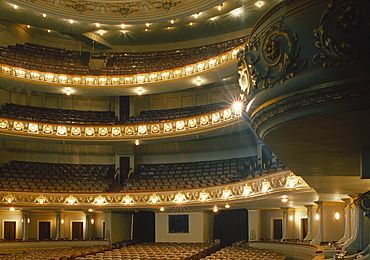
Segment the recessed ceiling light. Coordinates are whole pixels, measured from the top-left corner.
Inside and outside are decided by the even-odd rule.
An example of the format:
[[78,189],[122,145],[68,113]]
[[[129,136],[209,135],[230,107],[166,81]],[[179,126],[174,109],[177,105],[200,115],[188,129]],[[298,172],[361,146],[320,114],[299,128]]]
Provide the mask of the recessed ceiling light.
[[221,2],[221,4],[217,6],[217,8],[220,12],[222,10],[223,4]]
[[174,24],[175,22],[175,20],[173,19],[169,21],[171,22],[169,23]]
[[197,19],[197,17],[198,19],[201,14],[202,16],[202,12],[198,12],[198,13],[193,14],[193,17]]
[[68,21],[71,25],[72,23],[73,25],[74,21],[73,19],[69,19]]
[[217,16],[213,17],[211,17],[210,20],[213,21],[217,19],[219,17]]
[[263,1],[258,1],[255,3],[255,7],[256,5],[259,9],[260,8],[266,3]]
[[165,209],[166,208],[162,207],[159,209],[161,212],[165,211]]
[[46,31],[49,33],[52,31],[49,29]]
[[45,18],[47,16],[46,13],[44,13],[41,15]]
[[16,9],[18,9],[19,6],[15,4],[13,4],[13,8]]
[[148,30],[146,27],[144,31],[147,32]]
[[149,23],[144,24],[147,26],[145,27],[149,27],[151,24]]
[[239,8],[237,8],[231,11],[231,14],[235,16],[239,16],[242,12],[242,10],[239,6]]
[[122,33],[125,34],[129,31],[126,30],[121,30]]
[[288,202],[288,198],[284,197],[282,199],[281,197],[281,202],[285,203]]
[[29,28],[32,26],[28,25],[25,27]]
[[125,24],[124,24],[122,24],[120,25],[123,30],[126,26]]
[[193,24],[193,22],[191,22],[188,24],[192,26]]
[[101,25],[100,23],[95,23],[95,25],[98,29]]
[[136,146],[140,145],[140,142],[137,138],[134,143]]

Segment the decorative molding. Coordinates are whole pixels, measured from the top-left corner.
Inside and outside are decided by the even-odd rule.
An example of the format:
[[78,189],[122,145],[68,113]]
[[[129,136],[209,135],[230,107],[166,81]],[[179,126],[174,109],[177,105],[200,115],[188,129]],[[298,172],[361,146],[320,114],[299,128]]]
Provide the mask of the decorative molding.
[[0,65],[0,74],[16,79],[31,81],[38,84],[47,83],[55,85],[69,85],[85,87],[91,86],[105,88],[110,86],[123,88],[129,85],[157,83],[173,80],[181,79],[186,77],[190,77],[216,69],[234,62],[237,56],[239,50],[242,46],[236,48],[221,55],[193,64],[183,67],[164,71],[131,75],[98,76],[90,75],[83,76],[75,75],[58,74],[47,72],[43,72],[10,66],[5,64]]
[[[40,206],[40,198],[43,198],[43,202],[42,207],[53,207],[57,206],[62,208],[92,206],[90,205],[101,206],[105,209],[112,207],[122,206],[141,207],[151,205],[160,205],[183,204],[188,205],[222,201],[226,200],[232,202],[260,199],[261,197],[275,196],[279,193],[286,194],[300,192],[310,192],[314,191],[301,177],[294,175],[290,170],[285,170],[248,180],[216,186],[177,190],[144,192],[106,193],[46,193],[20,192],[0,191],[0,204],[16,206]],[[296,184],[293,188],[288,184],[288,179],[293,177],[297,179]],[[268,191],[263,190],[263,183],[269,182],[270,186]],[[246,186],[251,187],[251,191],[247,194],[243,192]],[[12,202],[8,203],[8,198],[12,198]]]
[[257,133],[260,126],[267,121],[283,114],[286,114],[302,108],[306,108],[335,101],[367,95],[370,95],[370,87],[365,80],[365,82],[356,83],[344,83],[329,87],[323,87],[312,90],[313,89],[304,90],[299,93],[292,93],[285,97],[276,97],[275,102],[268,101],[265,105],[263,104],[253,111],[252,111],[250,116],[252,123],[252,127]]
[[319,40],[315,42],[315,46],[323,51],[318,53],[313,56],[312,61],[315,64],[322,64],[322,67],[339,66],[354,63],[355,61],[369,57],[370,23],[370,2],[367,0],[331,0],[320,21],[319,27],[314,30],[314,34]]
[[158,138],[164,135],[186,134],[187,132],[194,133],[194,131],[203,131],[207,129],[214,129],[243,121],[241,112],[230,107],[194,117],[179,119],[163,122],[140,123],[134,124],[112,125],[95,125],[59,124],[34,122],[14,119],[0,118],[0,134],[17,135],[40,138],[58,138],[63,137],[75,139],[83,139],[90,138],[96,140],[106,140],[110,139],[117,140],[127,139],[128,140],[135,139]]
[[284,25],[283,21],[280,21],[262,32],[259,32],[251,36],[243,52],[239,54],[239,74],[241,70],[248,74],[250,89],[252,91],[270,88],[281,83],[290,78],[294,77],[296,70],[304,68],[306,66],[307,60],[299,58],[300,48],[297,43],[298,41],[297,34],[290,31],[289,28]]

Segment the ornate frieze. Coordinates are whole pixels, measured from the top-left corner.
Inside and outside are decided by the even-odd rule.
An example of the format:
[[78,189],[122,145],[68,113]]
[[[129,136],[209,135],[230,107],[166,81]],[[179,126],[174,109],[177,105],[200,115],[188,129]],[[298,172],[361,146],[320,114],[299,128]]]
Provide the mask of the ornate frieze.
[[314,45],[322,51],[314,55],[312,59],[313,63],[320,64],[324,67],[333,66],[339,66],[352,63],[364,58],[369,57],[370,23],[370,1],[366,0],[354,0],[350,1],[346,0],[332,0],[323,14],[318,27],[313,31],[315,36],[318,39]]
[[[104,193],[48,193],[16,192],[0,191],[0,204],[16,206],[26,206],[41,205],[45,207],[49,206],[68,207],[89,206],[93,205],[98,206],[102,206],[106,209],[110,207],[125,206],[130,206],[137,207],[150,205],[189,204],[198,204],[200,203],[224,200],[232,201],[257,199],[263,196],[274,195],[280,192],[286,194],[290,192],[308,192],[313,191],[301,177],[294,175],[290,170],[286,170],[269,174],[249,180],[210,187],[206,187],[177,190],[148,192]],[[293,188],[290,184],[293,177],[295,179]]]

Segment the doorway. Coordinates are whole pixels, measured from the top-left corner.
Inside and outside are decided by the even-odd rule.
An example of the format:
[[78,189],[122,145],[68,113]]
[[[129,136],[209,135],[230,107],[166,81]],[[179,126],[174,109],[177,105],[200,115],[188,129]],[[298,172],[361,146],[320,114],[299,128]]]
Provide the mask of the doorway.
[[302,236],[301,239],[303,240],[307,237],[308,231],[308,218],[302,218],[301,221],[301,232]]
[[83,238],[83,222],[78,222],[72,221],[72,240],[82,240]]
[[273,219],[273,239],[278,240],[282,239],[282,219]]
[[16,238],[16,221],[4,221],[4,240],[15,240]]
[[38,230],[39,234],[39,238],[37,238],[41,241],[45,240],[49,240],[51,237],[51,231],[50,222],[48,221],[39,221],[38,223],[39,227]]

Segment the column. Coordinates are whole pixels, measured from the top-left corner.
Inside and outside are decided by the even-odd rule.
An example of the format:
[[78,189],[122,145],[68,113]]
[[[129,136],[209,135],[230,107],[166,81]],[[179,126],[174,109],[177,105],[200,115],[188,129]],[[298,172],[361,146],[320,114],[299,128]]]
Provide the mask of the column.
[[353,227],[352,235],[351,239],[346,242],[347,243],[343,245],[343,250],[350,251],[356,251],[354,252],[360,251],[365,248],[364,247],[364,237],[363,232],[364,226],[363,228],[364,222],[364,215],[358,203],[358,197],[356,197],[356,198],[352,204],[353,212],[354,212],[352,221]]
[[316,205],[305,205],[305,206],[307,209],[308,228],[307,234],[305,238],[303,238],[303,240],[308,241],[312,241],[313,237],[314,231],[313,232],[315,218],[316,210],[315,211]]
[[248,210],[248,223],[249,237],[249,241],[256,241],[260,239],[260,227],[261,223],[260,210]]
[[280,209],[284,210],[283,211],[283,234],[282,238],[283,240],[288,239],[292,239],[294,234],[293,232],[294,224],[293,220],[295,219],[290,220],[291,217],[290,216],[294,217],[294,209],[286,207]]
[[350,239],[351,235],[351,222],[352,224],[351,217],[351,205],[353,201],[352,197],[347,199],[343,199],[343,200],[346,204],[345,208],[344,206],[344,211],[345,225],[344,234],[342,238],[337,242],[340,244],[346,244],[346,242]]
[[23,241],[27,241],[28,239],[28,224],[29,212],[27,211],[22,211],[23,232],[22,237]]
[[90,238],[90,213],[85,213],[85,240],[91,239]]
[[109,211],[104,211],[105,225],[105,239],[109,242],[111,243],[112,239],[111,235],[112,231],[112,213]]
[[314,244],[320,245],[322,241],[323,227],[324,226],[323,219],[323,202],[321,201],[316,201],[318,202],[314,202],[318,205],[318,207],[314,215],[316,219],[316,214],[318,217],[317,221],[318,223],[316,236],[313,239],[311,243]]
[[57,241],[60,237],[61,220],[60,215],[61,217],[61,212],[56,212],[56,236],[55,238]]

